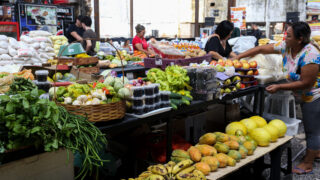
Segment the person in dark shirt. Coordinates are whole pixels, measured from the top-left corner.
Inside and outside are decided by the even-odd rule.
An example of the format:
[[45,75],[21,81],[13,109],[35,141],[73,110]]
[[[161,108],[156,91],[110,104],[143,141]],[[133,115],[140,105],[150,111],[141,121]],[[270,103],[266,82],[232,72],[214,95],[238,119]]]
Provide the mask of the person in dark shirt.
[[76,22],[75,24],[71,24],[68,29],[66,33],[66,37],[68,38],[68,42],[71,43],[77,41],[81,42],[82,40],[82,38],[84,31],[83,27],[82,29],[81,19],[84,17],[80,15],[80,16],[77,17]]
[[213,58],[215,60],[235,57],[236,55],[232,50],[231,46],[229,45],[228,40],[230,38],[234,28],[233,24],[229,21],[222,21],[218,26],[216,30],[215,29],[215,34],[211,35],[209,38],[208,42],[206,43],[205,50],[208,54],[212,54]]
[[256,37],[257,41],[256,41],[255,45],[258,46],[258,42],[260,38],[261,40],[262,33],[259,29],[257,25],[256,24],[252,24],[252,34],[251,35]]
[[231,39],[232,38],[240,37],[241,32],[239,28],[238,27],[234,27],[234,29],[231,35]]
[[88,55],[93,56],[95,55],[95,51],[94,51],[96,43],[96,33],[91,29],[92,21],[90,17],[86,16],[84,17],[83,17],[81,21],[82,25],[82,26],[85,31],[83,34],[83,38],[82,45],[85,50],[86,51]]

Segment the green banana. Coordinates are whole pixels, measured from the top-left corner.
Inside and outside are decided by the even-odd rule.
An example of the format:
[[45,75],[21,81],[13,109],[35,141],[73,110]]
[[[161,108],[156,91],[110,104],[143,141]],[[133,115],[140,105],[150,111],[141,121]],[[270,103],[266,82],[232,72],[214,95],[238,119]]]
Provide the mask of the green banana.
[[152,176],[152,172],[148,171],[146,171],[142,172],[139,176],[139,178],[146,178],[150,176],[151,174]]
[[174,166],[176,165],[176,163],[172,161],[169,161],[165,166],[167,170],[168,174],[171,174]]
[[173,167],[172,173],[175,174],[176,174],[180,171],[191,166],[193,163],[193,161],[189,159],[185,160],[184,160],[180,162]]
[[151,167],[151,172],[154,174],[156,174],[164,176],[168,174],[167,170],[165,166],[161,164],[156,165]]
[[193,172],[195,170],[195,166],[191,166],[189,167],[184,169],[179,172],[178,174],[185,174]]
[[153,174],[151,175],[147,178],[145,179],[148,180],[164,180],[166,179],[162,176],[157,174]]
[[193,180],[194,179],[194,175],[191,173],[186,173],[180,174],[180,173],[176,175],[176,179],[181,180]]
[[186,158],[180,157],[173,157],[172,155],[171,160],[172,161],[174,161],[172,162],[178,163],[184,160],[186,160]]
[[199,170],[195,170],[194,169],[193,174],[196,178],[198,180],[206,180],[206,176],[200,171]]

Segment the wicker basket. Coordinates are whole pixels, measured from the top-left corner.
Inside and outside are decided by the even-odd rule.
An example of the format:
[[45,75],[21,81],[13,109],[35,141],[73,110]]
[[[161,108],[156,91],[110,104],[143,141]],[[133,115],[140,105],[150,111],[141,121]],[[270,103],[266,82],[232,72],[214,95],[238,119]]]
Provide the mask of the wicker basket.
[[[103,104],[95,105],[79,105],[81,106],[72,105],[62,104],[58,102],[54,99],[58,105],[65,107],[69,112],[79,115],[85,116],[87,117],[89,121],[94,122],[111,121],[109,120],[122,119],[125,115],[126,109],[126,105],[125,101],[121,101],[114,103]],[[92,69],[97,71],[97,69],[99,73],[99,67],[91,67],[90,70]],[[68,46],[67,46],[61,51],[63,52]],[[122,71],[124,74],[123,64],[122,66]],[[116,49],[119,55],[120,57],[120,52]],[[55,88],[54,90],[54,94],[57,94],[56,93]],[[60,58],[61,57],[58,57],[58,62]],[[79,68],[82,69],[87,69],[85,68]],[[56,97],[55,95],[53,96]]]
[[65,107],[68,111],[75,114],[84,116],[88,117],[88,120],[92,122],[97,122],[108,121],[118,119],[122,119],[125,115],[126,110],[126,106],[125,101],[119,101],[121,102],[96,105],[90,105],[84,106],[86,105],[80,106],[70,105],[58,103],[58,105]]

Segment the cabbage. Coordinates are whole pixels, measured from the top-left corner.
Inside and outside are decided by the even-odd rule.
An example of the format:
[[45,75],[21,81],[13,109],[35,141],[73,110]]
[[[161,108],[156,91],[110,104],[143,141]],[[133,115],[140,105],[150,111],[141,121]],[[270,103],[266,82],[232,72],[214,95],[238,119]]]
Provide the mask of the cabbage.
[[49,90],[49,96],[52,97],[53,97],[54,93],[54,88],[57,93],[58,87],[51,87]]
[[123,83],[118,81],[119,82],[115,82],[114,87],[115,91],[117,92],[122,88],[124,87]]
[[115,78],[111,76],[109,76],[105,79],[104,84],[107,85],[113,86],[115,83]]
[[127,77],[124,77],[124,81],[123,81],[123,77],[120,77],[121,82],[125,82],[124,83],[124,85],[129,84],[130,83]]
[[118,97],[120,97],[122,99],[128,99],[131,95],[130,90],[127,88],[123,88],[119,89],[118,93]]

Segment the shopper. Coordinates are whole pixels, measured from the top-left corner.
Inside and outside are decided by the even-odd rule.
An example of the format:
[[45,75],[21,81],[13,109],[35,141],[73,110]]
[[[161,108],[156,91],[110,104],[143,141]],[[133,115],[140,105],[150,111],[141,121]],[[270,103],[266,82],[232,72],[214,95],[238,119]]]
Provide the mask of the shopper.
[[84,17],[80,15],[80,16],[77,17],[75,24],[71,24],[68,29],[66,33],[67,34],[65,34],[68,39],[69,43],[75,42],[76,41],[81,42],[82,40],[82,38],[84,31],[83,27],[82,29],[81,19]]
[[96,34],[91,28],[92,21],[90,17],[86,16],[82,18],[81,23],[82,21],[82,26],[85,31],[83,34],[83,39],[82,43],[83,47],[87,53],[88,55],[93,56],[95,55],[95,51],[94,51],[96,44]]
[[132,51],[132,49],[130,45],[130,39],[127,39],[124,44],[123,47],[123,48],[129,50],[127,51]]
[[289,82],[284,84],[276,84],[268,86],[266,90],[271,93],[274,93],[280,90],[293,90],[296,96],[302,100],[302,112],[307,144],[307,150],[303,161],[298,166],[293,169],[293,173],[302,174],[312,172],[313,164],[315,158],[320,158],[320,102],[320,92],[319,83],[315,80],[320,79],[319,67],[320,61],[319,51],[310,42],[310,37],[311,31],[309,25],[304,22],[297,22],[288,27],[287,32],[287,37],[285,42],[256,47],[237,56],[235,59],[240,59],[246,57],[253,56],[260,53],[264,54],[279,53],[283,54],[283,65]]
[[258,42],[260,38],[261,40],[262,33],[259,29],[257,25],[258,24],[252,24],[252,33],[249,35],[254,36],[255,36],[257,40],[255,44],[257,47],[259,43]]
[[213,58],[213,59],[217,60],[219,59],[223,59],[236,56],[236,54],[232,52],[232,49],[228,42],[228,39],[230,39],[232,33],[234,28],[233,24],[229,21],[222,21],[218,26],[216,30],[215,29],[215,34],[211,35],[209,38],[208,42],[206,43],[205,50],[207,53],[212,54]]
[[146,39],[144,38],[145,32],[145,27],[142,25],[139,24],[135,27],[136,31],[136,35],[132,41],[134,51],[135,50],[137,50],[143,52],[147,55],[149,56],[153,54],[154,54],[151,49],[148,48],[148,45]]
[[241,32],[240,28],[236,27],[234,27],[234,29],[231,35],[231,39],[232,38],[240,37],[241,33]]

